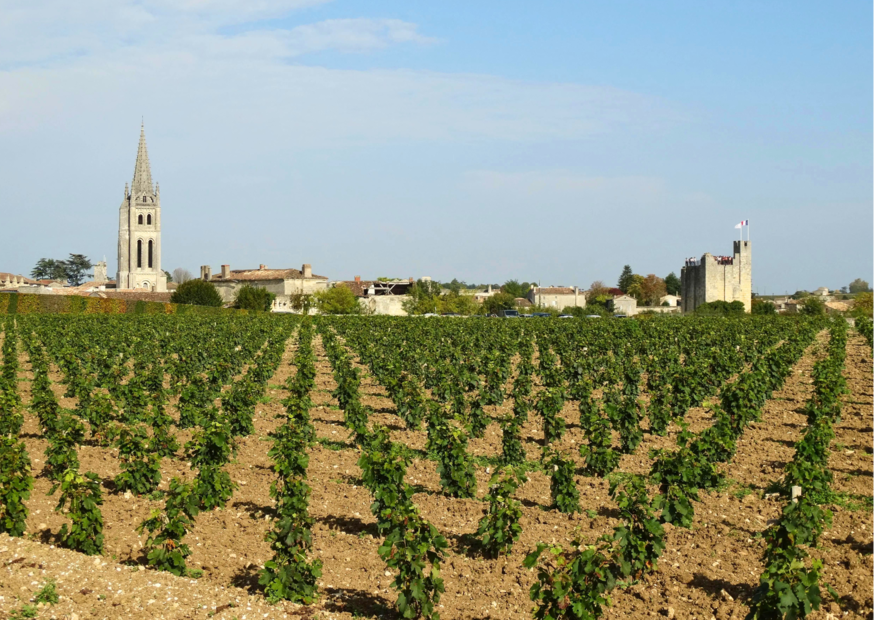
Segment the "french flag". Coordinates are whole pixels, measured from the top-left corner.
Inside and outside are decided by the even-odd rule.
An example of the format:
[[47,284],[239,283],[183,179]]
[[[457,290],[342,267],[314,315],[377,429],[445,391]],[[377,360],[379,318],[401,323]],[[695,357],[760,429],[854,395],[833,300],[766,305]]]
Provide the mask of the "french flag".
[[748,226],[749,224],[749,220],[744,220],[735,226],[736,229],[740,229],[745,226]]

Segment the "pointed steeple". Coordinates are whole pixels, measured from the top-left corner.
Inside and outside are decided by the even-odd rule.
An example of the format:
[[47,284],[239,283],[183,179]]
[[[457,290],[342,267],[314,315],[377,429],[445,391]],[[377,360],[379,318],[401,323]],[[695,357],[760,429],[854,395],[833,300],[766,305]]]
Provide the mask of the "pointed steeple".
[[138,149],[133,180],[131,186],[131,194],[135,196],[154,193],[144,131],[144,126],[142,123]]

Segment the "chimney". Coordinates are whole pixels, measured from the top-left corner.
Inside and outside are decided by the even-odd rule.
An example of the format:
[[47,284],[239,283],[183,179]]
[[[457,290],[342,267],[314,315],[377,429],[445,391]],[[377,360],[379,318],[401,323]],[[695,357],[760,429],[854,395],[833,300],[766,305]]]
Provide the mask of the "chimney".
[[409,283],[412,284],[414,283],[414,278],[412,277],[409,278]]
[[361,276],[356,276],[355,275],[354,280],[356,284],[360,284],[361,280]]
[[229,279],[230,277],[230,266],[228,265],[223,265],[221,266],[221,270],[222,278],[225,279]]
[[207,265],[203,265],[200,269],[201,275],[201,279],[208,282],[211,278],[211,267]]
[[264,270],[266,269],[266,265],[264,264],[260,264],[259,266],[259,270]]
[[302,268],[303,276],[304,279],[308,279],[312,278],[312,271],[311,264],[303,264]]

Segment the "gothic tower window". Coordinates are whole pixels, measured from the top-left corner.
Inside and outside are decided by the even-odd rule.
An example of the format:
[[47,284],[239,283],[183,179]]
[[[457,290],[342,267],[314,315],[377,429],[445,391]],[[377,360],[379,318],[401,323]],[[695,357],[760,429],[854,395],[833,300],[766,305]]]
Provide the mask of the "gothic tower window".
[[143,215],[141,214],[139,215],[138,216],[138,224],[141,225],[143,224]]
[[138,240],[137,243],[137,268],[141,268],[142,266],[142,240]]
[[148,267],[151,268],[153,267],[153,241],[149,239],[148,244]]
[[153,224],[152,223],[152,218],[151,214],[148,214],[146,223],[149,225]]

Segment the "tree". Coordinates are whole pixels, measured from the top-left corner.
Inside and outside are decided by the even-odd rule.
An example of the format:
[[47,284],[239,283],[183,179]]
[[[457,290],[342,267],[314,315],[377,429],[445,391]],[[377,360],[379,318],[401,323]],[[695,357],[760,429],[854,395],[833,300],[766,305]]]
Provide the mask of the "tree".
[[173,277],[171,273],[165,270],[163,270],[163,272],[168,283],[173,282]]
[[640,282],[640,288],[641,300],[648,306],[658,305],[660,298],[666,294],[666,281],[654,274],[649,274]]
[[796,300],[799,300],[805,298],[810,295],[810,293],[804,290],[797,290],[791,297]]
[[273,303],[276,297],[274,293],[267,291],[266,289],[249,285],[243,285],[237,292],[233,306],[234,308],[258,311],[270,311]]
[[89,259],[84,255],[70,253],[68,260],[64,261],[66,278],[71,286],[77,286],[83,284],[87,271],[93,267]]
[[313,295],[316,306],[322,314],[361,314],[362,308],[352,290],[342,285],[338,285],[318,292]]
[[428,280],[421,279],[413,284],[409,293],[409,299],[402,304],[403,309],[410,315],[418,314],[435,313],[439,313],[439,305],[442,288],[439,283]]
[[625,265],[620,276],[618,281],[617,286],[622,292],[627,294],[629,288],[633,283],[633,272],[630,265]]
[[742,315],[746,312],[743,302],[739,301],[728,302],[721,300],[711,302],[705,303],[700,305],[696,308],[695,313],[701,315],[720,315],[727,316]]
[[501,288],[502,292],[513,296],[513,298],[522,298],[526,297],[532,285],[528,282],[520,283],[516,280],[508,280]]
[[54,259],[44,258],[40,258],[31,273],[31,278],[39,280],[43,279],[54,280],[67,280],[66,267],[63,261],[59,261]]
[[679,295],[681,290],[681,280],[673,271],[665,277],[664,281],[668,295]]
[[800,309],[800,313],[805,315],[812,316],[824,315],[826,311],[825,303],[817,296],[809,296],[804,298],[804,304]]
[[592,283],[586,293],[586,298],[588,303],[595,302],[600,296],[609,297],[609,289],[602,281],[598,280]]
[[630,283],[624,293],[636,298],[639,302],[643,302],[644,298],[644,294],[643,287],[644,277],[638,274],[631,274]]
[[752,302],[751,313],[754,315],[776,315],[776,306],[771,302],[759,299],[753,299]]
[[857,294],[853,302],[852,315],[856,317],[872,317],[874,306],[874,295],[870,292]]
[[299,293],[294,293],[289,296],[289,306],[294,310],[303,314],[308,315],[310,311],[315,305],[315,301],[312,294],[297,292]]
[[174,282],[178,284],[182,284],[189,281],[193,279],[192,274],[187,270],[183,268],[175,268],[172,274],[172,279],[168,278],[168,282],[170,281]]
[[869,284],[865,281],[859,278],[858,278],[850,283],[849,288],[849,292],[853,294],[859,293],[870,292],[871,290]]
[[514,308],[515,304],[515,296],[504,292],[500,292],[485,299],[483,303],[484,308],[488,314],[497,314],[499,311]]
[[199,279],[194,279],[179,285],[177,289],[171,294],[170,302],[179,304],[218,307],[223,306],[223,301],[215,286],[210,282]]

